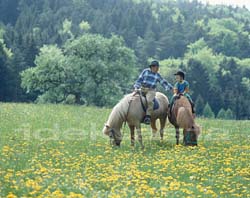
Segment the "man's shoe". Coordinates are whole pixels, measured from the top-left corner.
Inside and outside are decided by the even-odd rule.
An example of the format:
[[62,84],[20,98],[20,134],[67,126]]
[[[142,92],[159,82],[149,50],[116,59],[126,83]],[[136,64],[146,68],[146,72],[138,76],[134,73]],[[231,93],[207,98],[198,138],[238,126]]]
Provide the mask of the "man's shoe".
[[149,125],[151,122],[151,117],[148,115],[146,115],[143,122],[145,123],[143,124]]

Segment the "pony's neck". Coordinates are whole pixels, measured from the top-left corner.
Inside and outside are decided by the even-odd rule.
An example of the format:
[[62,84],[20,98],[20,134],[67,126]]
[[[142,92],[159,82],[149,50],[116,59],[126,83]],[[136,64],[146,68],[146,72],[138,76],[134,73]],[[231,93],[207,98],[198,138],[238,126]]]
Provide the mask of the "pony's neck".
[[114,107],[111,113],[107,122],[107,123],[110,127],[120,129],[123,123],[124,122],[126,121],[127,111],[128,111],[129,99],[129,95],[127,95]]

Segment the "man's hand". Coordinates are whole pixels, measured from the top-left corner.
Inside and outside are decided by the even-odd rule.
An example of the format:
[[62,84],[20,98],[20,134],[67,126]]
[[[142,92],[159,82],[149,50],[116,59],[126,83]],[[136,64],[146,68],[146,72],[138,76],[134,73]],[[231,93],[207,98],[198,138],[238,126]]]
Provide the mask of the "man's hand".
[[140,91],[140,89],[139,88],[135,88],[134,91],[135,93],[139,93]]

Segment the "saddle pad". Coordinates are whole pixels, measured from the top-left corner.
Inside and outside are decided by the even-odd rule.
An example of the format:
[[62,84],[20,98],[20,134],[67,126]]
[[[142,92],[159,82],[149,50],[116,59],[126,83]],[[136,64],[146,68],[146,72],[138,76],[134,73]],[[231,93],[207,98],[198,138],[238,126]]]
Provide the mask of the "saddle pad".
[[152,109],[156,110],[159,109],[159,102],[155,97],[153,101],[154,103],[154,108]]

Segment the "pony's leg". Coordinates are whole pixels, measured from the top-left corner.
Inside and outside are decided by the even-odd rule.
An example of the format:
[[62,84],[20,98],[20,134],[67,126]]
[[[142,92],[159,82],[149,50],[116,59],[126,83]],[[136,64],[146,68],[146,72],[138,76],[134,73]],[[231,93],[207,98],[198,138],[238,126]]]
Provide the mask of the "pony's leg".
[[135,131],[135,126],[129,126],[131,135],[131,146],[133,146],[134,148],[135,142],[135,133],[134,129]]
[[160,121],[160,133],[161,139],[163,142],[164,130],[166,123],[167,120],[166,117],[165,118],[161,118]]
[[186,136],[187,130],[185,129],[183,129],[183,145],[187,146],[185,145],[187,145],[185,134]]
[[152,120],[151,123],[152,134],[152,138],[155,138],[156,137],[157,129],[156,124],[156,120]]
[[176,145],[179,145],[179,135],[180,137],[179,127],[174,128],[176,129]]
[[138,134],[138,140],[143,150],[144,148],[144,146],[142,140],[141,129],[140,124],[137,128],[136,126],[137,136]]

